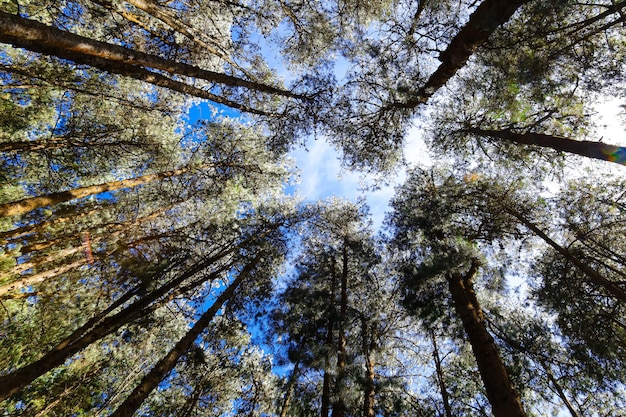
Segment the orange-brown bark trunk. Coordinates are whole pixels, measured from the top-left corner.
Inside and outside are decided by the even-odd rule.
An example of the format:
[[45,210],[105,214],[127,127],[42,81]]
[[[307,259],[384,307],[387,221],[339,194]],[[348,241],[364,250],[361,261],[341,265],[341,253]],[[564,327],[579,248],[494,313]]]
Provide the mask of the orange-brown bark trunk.
[[472,281],[478,269],[478,264],[474,261],[468,273],[464,275],[458,273],[452,274],[448,277],[449,289],[453,299],[456,311],[462,322],[472,348],[485,389],[495,417],[525,417],[527,413],[524,412],[520,398],[513,387],[511,380],[499,354],[493,338],[486,329],[484,316],[476,297]]

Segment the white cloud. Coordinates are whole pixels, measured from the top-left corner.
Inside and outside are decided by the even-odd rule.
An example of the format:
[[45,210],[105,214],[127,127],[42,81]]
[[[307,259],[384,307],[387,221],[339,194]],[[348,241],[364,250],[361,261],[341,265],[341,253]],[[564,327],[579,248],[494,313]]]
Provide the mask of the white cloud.
[[[333,196],[345,198],[351,201],[356,201],[358,197],[365,197],[371,212],[374,228],[378,229],[382,224],[385,214],[389,209],[389,201],[393,197],[395,187],[403,182],[406,177],[405,169],[401,169],[392,177],[385,178],[386,185],[380,185],[374,176],[368,176],[342,169],[339,152],[325,141],[319,139],[309,141],[307,149],[299,148],[291,153],[300,171],[300,185],[296,187],[298,195],[311,202]],[[414,127],[409,132],[405,147],[406,159],[409,164],[428,164],[429,162],[425,145],[423,141],[418,127]],[[372,186],[377,186],[377,189],[369,190]]]

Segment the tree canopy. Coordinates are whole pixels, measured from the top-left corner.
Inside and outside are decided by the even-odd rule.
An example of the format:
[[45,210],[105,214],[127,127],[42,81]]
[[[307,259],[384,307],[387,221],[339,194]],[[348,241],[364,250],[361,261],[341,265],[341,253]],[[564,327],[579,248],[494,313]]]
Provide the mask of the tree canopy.
[[[464,0],[291,1],[279,0],[0,0],[0,406],[7,416],[308,416],[337,417],[414,416],[626,416],[626,225],[625,142],[619,143],[619,120],[601,121],[604,102],[623,102],[626,85],[626,1]],[[384,224],[376,230],[364,198],[352,202],[340,196],[312,202],[294,192],[299,172],[290,152],[313,139],[330,142],[345,168],[396,186]],[[428,151],[430,163],[407,165],[416,125]]]

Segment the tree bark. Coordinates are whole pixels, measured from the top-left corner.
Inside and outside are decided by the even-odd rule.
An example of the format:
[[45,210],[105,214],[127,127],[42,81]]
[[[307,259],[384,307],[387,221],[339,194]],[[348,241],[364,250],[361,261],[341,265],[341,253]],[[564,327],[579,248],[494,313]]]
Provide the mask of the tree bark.
[[27,198],[19,201],[0,204],[0,217],[7,217],[17,215],[23,215],[27,213],[43,207],[54,205],[73,200],[110,191],[126,188],[130,188],[171,177],[181,175],[195,169],[204,169],[212,165],[205,165],[197,168],[191,167],[187,167],[171,171],[156,173],[128,179],[109,182],[90,186],[82,187],[67,191],[54,193],[42,196]]
[[394,103],[391,107],[404,108],[414,108],[424,103],[452,78],[458,70],[462,68],[476,49],[486,42],[491,34],[500,26],[508,21],[519,8],[531,0],[484,0],[470,16],[469,20],[451,41],[445,50],[439,56],[441,64],[428,80],[411,99],[405,102]]
[[520,133],[514,132],[510,129],[496,130],[473,128],[464,129],[465,132],[477,135],[483,137],[490,137],[520,144],[537,146],[579,155],[590,158],[626,165],[626,147],[615,146],[599,142],[589,141],[580,141],[558,136],[530,132]]
[[[123,232],[131,232],[142,223],[157,218],[176,204],[168,204],[168,205],[146,215],[141,217],[122,222],[111,222],[103,224],[97,224],[81,230],[73,231],[69,234],[63,235],[55,239],[47,237],[45,241],[40,241],[41,238],[31,243],[25,239],[20,242],[26,245],[21,247],[20,252],[21,255],[39,251],[50,247],[73,239],[78,240],[84,237],[84,233],[90,233],[92,243],[98,242],[104,239],[116,236]],[[93,229],[104,229],[96,234]]]
[[347,295],[348,273],[348,256],[347,239],[344,239],[342,254],[342,264],[340,296],[340,305],[337,348],[337,375],[335,383],[335,401],[333,405],[332,417],[345,417],[347,410],[344,397],[344,387],[346,375],[346,345],[345,326],[347,319]]
[[0,232],[0,239],[12,240],[13,241],[28,235],[32,235],[41,234],[47,228],[75,219],[87,217],[106,208],[98,204],[96,207],[84,212],[73,215],[69,215],[61,217],[56,217],[49,220],[44,220],[38,223],[34,223],[19,227],[8,231]]
[[545,371],[548,379],[555,389],[558,396],[563,402],[572,417],[581,417],[571,403],[557,379],[554,376],[546,363],[540,362]]
[[90,57],[97,58],[114,63],[119,63],[136,67],[150,68],[164,71],[171,74],[186,76],[235,87],[241,87],[260,92],[289,97],[304,98],[303,96],[272,86],[242,79],[221,73],[207,70],[191,65],[163,58],[124,47],[99,41],[70,33],[32,20],[22,18],[16,15],[0,12],[0,42],[7,43],[22,48],[75,61],[81,57]]
[[[225,268],[230,267],[230,263],[223,266],[202,279],[180,287],[184,281],[228,255],[232,253],[246,242],[226,248],[184,272],[180,275],[112,316],[105,318],[107,314],[115,309],[109,307],[104,315],[98,315],[97,319],[88,321],[40,359],[9,374],[0,377],[0,401],[1,401],[16,393],[22,388],[40,376],[60,365],[71,356],[100,339],[147,313],[168,302],[179,294],[190,290],[205,282],[218,276]],[[128,299],[137,294],[135,292],[124,297]],[[112,304],[116,308],[122,304],[117,301]]]
[[362,349],[365,362],[365,371],[363,401],[363,417],[375,417],[375,361],[373,352],[375,345],[375,336],[373,327],[368,330],[368,321],[364,314],[361,317]]
[[54,277],[79,267],[84,265],[88,262],[86,258],[82,258],[69,264],[62,265],[36,274],[27,276],[0,287],[0,298],[12,298],[9,293],[20,290],[47,280]]
[[590,267],[575,256],[567,249],[560,245],[552,239],[536,225],[527,219],[518,211],[506,205],[502,205],[505,211],[517,218],[522,224],[533,232],[545,242],[573,264],[589,278],[594,283],[604,288],[612,295],[622,302],[626,301],[626,292],[621,287],[600,275],[599,273]]
[[[91,254],[91,245],[87,254],[85,243],[79,243],[79,246],[70,247],[56,252],[51,253],[41,259],[37,259],[34,261],[16,265],[12,270],[7,273],[0,273],[0,278],[10,277],[15,274],[18,274],[26,270],[37,267],[40,271],[35,274],[22,276],[7,284],[0,286],[0,297],[9,298],[13,297],[6,297],[6,294],[41,282],[72,270],[88,263],[93,263],[94,260]],[[130,242],[123,243],[119,247],[97,255],[97,258],[103,259],[113,254],[128,250],[130,248],[135,248],[147,242],[170,237],[176,232],[187,229],[189,225],[170,230],[166,232],[157,234],[144,236],[136,239]],[[122,223],[116,230],[111,230],[108,235],[102,235],[94,237],[89,244],[95,244],[107,238],[110,239],[118,236],[124,233],[132,232],[128,223],[126,229]],[[70,264],[62,265],[57,265],[47,270],[43,270],[41,267],[49,263],[56,263],[60,260],[82,251],[85,252],[85,256],[78,260]]]
[[486,390],[487,397],[492,407],[492,411],[495,417],[526,417],[520,398],[513,387],[511,380],[499,354],[493,338],[487,330],[484,321],[484,316],[475,294],[472,281],[478,270],[478,262],[473,259],[471,269],[465,275],[455,273],[448,276],[449,289],[453,299],[456,311],[462,322],[476,359],[480,374]]
[[436,337],[434,332],[431,328],[430,334],[433,345],[433,355],[435,362],[437,379],[440,389],[446,417],[453,417],[451,407],[449,401],[449,396],[445,382],[442,366],[442,362],[439,353],[438,347],[436,341]]
[[323,383],[321,403],[321,417],[328,417],[330,407],[330,403],[332,376],[330,369],[330,353],[333,346],[333,338],[335,310],[336,275],[335,257],[331,257],[330,291],[329,309],[326,332],[325,343],[327,349],[325,361],[325,367],[323,379]]
[[284,398],[281,406],[280,417],[286,417],[288,409],[290,404],[294,386],[298,377],[299,373],[300,359],[295,364],[291,374],[288,381]]
[[237,289],[246,279],[257,263],[260,256],[259,254],[257,257],[244,267],[237,277],[220,295],[213,304],[200,318],[181,340],[171,349],[165,357],[160,360],[142,380],[140,383],[116,410],[111,415],[111,417],[131,417],[143,402],[154,389],[171,371],[175,366],[179,359],[192,345],[196,339],[209,324],[217,313],[227,301],[231,299]]
[[[44,265],[51,263],[78,253],[82,249],[79,247],[69,247],[53,253],[37,258],[32,259],[27,262],[15,265],[13,268],[4,272],[0,273],[0,279],[7,279],[19,274],[29,269],[36,268],[40,269]],[[3,287],[11,284],[4,284]]]

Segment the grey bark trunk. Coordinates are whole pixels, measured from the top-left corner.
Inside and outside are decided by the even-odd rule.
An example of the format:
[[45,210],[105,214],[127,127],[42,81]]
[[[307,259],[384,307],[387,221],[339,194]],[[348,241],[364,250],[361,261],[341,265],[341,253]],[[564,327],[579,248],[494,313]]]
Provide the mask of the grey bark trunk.
[[102,313],[98,315],[75,331],[40,359],[9,374],[0,377],[0,402],[14,394],[40,376],[60,365],[74,354],[130,322],[168,302],[175,296],[190,290],[208,280],[218,276],[227,265],[222,267],[200,280],[189,283],[184,287],[180,287],[183,282],[239,248],[240,244],[220,252],[191,268],[158,289],[141,298],[112,316],[105,317],[111,312],[136,295],[136,292],[129,292]]
[[433,355],[435,362],[437,379],[441,394],[444,407],[446,417],[453,417],[446,385],[443,372],[442,363],[439,353],[438,347],[436,341],[436,336],[433,330],[430,331],[431,338],[433,345]]
[[247,278],[258,262],[259,256],[245,266],[234,281],[223,291],[213,304],[200,318],[194,325],[185,335],[150,371],[133,391],[115,411],[111,415],[111,417],[131,417],[143,402],[154,389],[171,371],[175,366],[179,359],[192,345],[201,332],[207,327],[224,304],[231,299],[237,289]]

